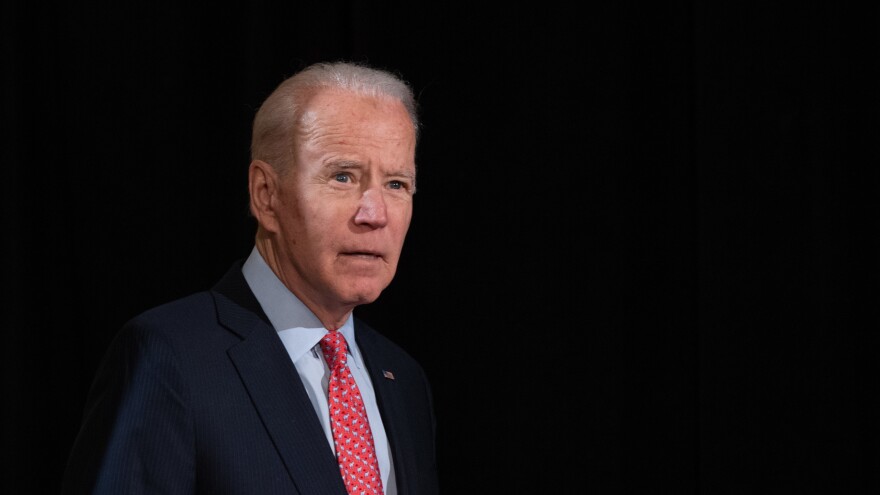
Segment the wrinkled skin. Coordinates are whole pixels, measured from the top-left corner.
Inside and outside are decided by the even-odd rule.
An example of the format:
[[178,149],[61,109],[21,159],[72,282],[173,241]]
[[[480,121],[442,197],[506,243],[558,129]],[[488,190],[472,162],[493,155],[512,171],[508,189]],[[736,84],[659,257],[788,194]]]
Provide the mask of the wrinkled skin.
[[331,330],[341,326],[355,306],[375,301],[394,277],[411,219],[415,186],[415,131],[404,106],[398,101],[365,97],[335,89],[323,89],[310,99],[303,117],[292,166],[282,175],[269,164],[255,159],[249,170],[251,209],[259,224],[256,243],[260,253],[283,283]]

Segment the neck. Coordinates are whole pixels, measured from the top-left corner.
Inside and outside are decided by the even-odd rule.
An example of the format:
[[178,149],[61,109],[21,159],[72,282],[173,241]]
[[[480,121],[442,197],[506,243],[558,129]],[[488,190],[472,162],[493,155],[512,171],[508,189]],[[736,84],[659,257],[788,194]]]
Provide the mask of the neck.
[[344,306],[323,304],[305,286],[292,268],[285,270],[283,266],[289,266],[281,255],[272,238],[263,231],[259,229],[255,241],[255,246],[266,263],[286,288],[298,298],[319,320],[325,328],[331,331],[339,329],[348,320],[354,306]]

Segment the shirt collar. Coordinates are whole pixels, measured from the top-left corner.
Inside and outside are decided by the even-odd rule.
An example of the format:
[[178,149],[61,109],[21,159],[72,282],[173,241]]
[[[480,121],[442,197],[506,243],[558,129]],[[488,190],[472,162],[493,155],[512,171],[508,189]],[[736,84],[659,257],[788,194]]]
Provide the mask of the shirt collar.
[[[281,282],[262,257],[255,246],[242,267],[242,274],[281,339],[294,362],[315,346],[328,331],[314,314]],[[351,314],[339,330],[345,338],[354,363],[360,363],[360,356],[355,341],[353,319]]]

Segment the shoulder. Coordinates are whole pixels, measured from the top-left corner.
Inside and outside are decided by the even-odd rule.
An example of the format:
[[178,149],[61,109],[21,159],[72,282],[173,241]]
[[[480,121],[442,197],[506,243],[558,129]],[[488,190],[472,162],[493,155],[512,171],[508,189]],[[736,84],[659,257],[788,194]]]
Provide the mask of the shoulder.
[[150,308],[135,316],[125,323],[125,327],[146,327],[158,329],[190,325],[197,323],[216,320],[216,306],[214,296],[208,291],[202,291]]
[[128,320],[116,334],[110,347],[109,352],[131,357],[138,355],[149,355],[170,353],[175,354],[175,348],[181,347],[181,341],[195,338],[194,333],[198,333],[216,321],[213,298],[208,291],[200,292],[150,308]]
[[199,356],[224,350],[241,340],[223,325],[218,317],[218,295],[212,291],[203,291],[161,304],[146,310],[128,320],[119,330],[114,338],[113,347],[128,349],[125,354],[166,352],[178,358],[185,356],[184,362],[191,362]]
[[133,317],[125,323],[115,339],[142,347],[163,346],[186,358],[185,362],[194,366],[200,363],[199,358],[213,359],[222,354],[256,330],[272,328],[241,273],[241,261],[236,261],[211,289],[193,293],[150,308]]

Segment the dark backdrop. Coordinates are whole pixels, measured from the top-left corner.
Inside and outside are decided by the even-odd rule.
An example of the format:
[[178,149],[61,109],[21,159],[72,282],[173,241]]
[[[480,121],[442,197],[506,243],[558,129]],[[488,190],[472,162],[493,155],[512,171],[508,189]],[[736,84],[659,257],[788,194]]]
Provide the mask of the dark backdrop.
[[439,2],[391,7],[379,2],[250,2],[246,5],[158,3],[51,6],[42,2],[11,1],[0,12],[2,42],[3,424],[2,493],[55,494],[92,374],[111,338],[128,317],[157,304],[208,287],[250,249],[255,225],[245,212],[250,121],[260,101],[285,77],[314,60],[345,58],[397,70],[415,86],[424,112],[416,211],[397,279],[375,304],[355,311],[422,361],[436,389],[441,479],[445,493],[876,493],[879,455],[869,363],[876,358],[877,252],[878,9],[808,1],[784,7],[752,2],[708,6],[698,2],[616,2],[572,8],[538,1],[496,10]]

